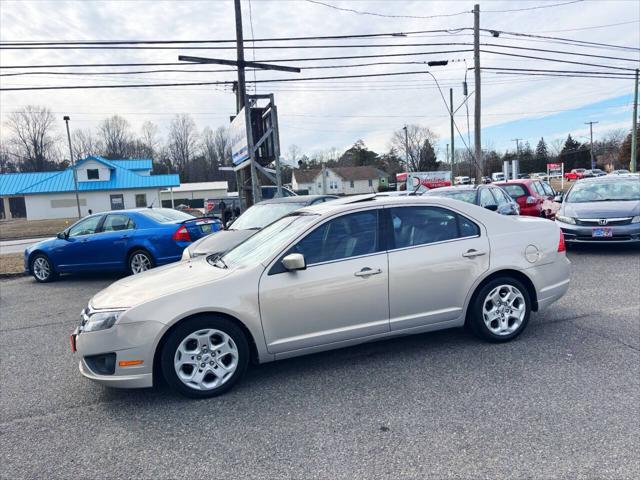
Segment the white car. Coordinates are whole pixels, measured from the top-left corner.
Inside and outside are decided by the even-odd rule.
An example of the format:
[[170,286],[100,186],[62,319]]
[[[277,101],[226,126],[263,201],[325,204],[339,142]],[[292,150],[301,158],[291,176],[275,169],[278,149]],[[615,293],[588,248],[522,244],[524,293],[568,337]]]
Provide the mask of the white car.
[[241,378],[250,361],[262,363],[396,336],[466,326],[486,341],[503,342],[517,337],[526,328],[531,312],[547,307],[565,294],[569,285],[569,265],[560,228],[554,222],[532,217],[504,216],[475,205],[440,197],[385,197],[364,194],[304,208],[279,219],[223,255],[200,256],[119,280],[93,297],[82,314],[81,326],[71,336],[72,349],[77,350],[82,375],[113,387],[150,387],[162,376],[170,386],[190,397],[208,397],[226,392]]

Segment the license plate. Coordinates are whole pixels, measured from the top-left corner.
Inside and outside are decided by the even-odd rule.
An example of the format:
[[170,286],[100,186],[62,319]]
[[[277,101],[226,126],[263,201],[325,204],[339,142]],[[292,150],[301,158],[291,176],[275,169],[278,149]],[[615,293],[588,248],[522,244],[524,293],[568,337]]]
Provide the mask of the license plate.
[[606,227],[602,227],[598,228],[593,228],[592,231],[592,237],[601,238],[611,237],[613,236],[613,232],[612,228]]
[[200,226],[202,233],[211,233],[212,229],[212,225],[210,224],[201,224]]

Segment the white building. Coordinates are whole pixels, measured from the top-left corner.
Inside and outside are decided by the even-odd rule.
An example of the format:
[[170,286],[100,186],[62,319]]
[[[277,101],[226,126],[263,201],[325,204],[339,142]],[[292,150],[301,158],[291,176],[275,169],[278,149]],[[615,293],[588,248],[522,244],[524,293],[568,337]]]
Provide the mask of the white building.
[[[96,156],[92,156],[78,162],[76,166],[79,202],[82,216],[103,211],[153,206],[161,206],[160,191],[170,187],[178,187],[180,183],[178,174],[151,175],[152,163],[151,159],[109,160]],[[45,172],[1,174],[0,179],[1,216],[6,219],[14,217],[25,217],[30,220],[77,217],[77,204],[74,185],[73,170],[70,166],[67,170]]]
[[346,195],[372,193],[379,191],[380,184],[387,185],[387,174],[373,167],[367,166],[362,166],[358,167],[328,167],[324,169],[311,169],[307,170],[295,169],[292,176],[292,188],[296,191],[306,191],[310,194],[327,194]]
[[175,208],[180,205],[186,205],[195,208],[204,208],[204,202],[208,199],[214,199],[228,197],[228,181],[213,181],[211,182],[205,182],[183,183],[176,187],[172,187],[161,191],[162,206]]

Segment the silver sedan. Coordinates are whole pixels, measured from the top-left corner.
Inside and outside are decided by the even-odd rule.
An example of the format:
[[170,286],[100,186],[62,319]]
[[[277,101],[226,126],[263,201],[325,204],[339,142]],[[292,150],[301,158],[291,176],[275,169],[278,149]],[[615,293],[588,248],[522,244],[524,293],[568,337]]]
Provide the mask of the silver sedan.
[[226,392],[241,378],[250,361],[262,363],[396,336],[466,326],[482,339],[495,342],[509,341],[523,332],[532,312],[546,307],[564,295],[569,285],[569,267],[561,231],[553,222],[538,218],[501,216],[480,207],[447,198],[365,196],[342,199],[303,209],[279,219],[222,256],[205,256],[151,270],[116,282],[93,297],[82,314],[81,324],[71,336],[72,348],[77,351],[83,376],[113,387],[150,387],[162,377],[172,387],[190,397],[208,397]]

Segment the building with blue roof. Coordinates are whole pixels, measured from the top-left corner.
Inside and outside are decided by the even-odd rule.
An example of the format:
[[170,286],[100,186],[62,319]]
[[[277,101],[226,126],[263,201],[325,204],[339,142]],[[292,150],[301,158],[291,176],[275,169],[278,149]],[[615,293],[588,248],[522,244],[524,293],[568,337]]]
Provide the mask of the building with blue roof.
[[[177,174],[152,175],[152,159],[132,159],[110,160],[97,156],[90,156],[78,162],[75,167],[77,173],[79,200],[82,215],[103,211],[161,205],[160,191],[180,186],[180,180]],[[0,196],[2,203],[0,214],[3,218],[22,217],[30,219],[71,218],[77,216],[77,204],[75,195],[73,167],[61,171],[0,174]]]

